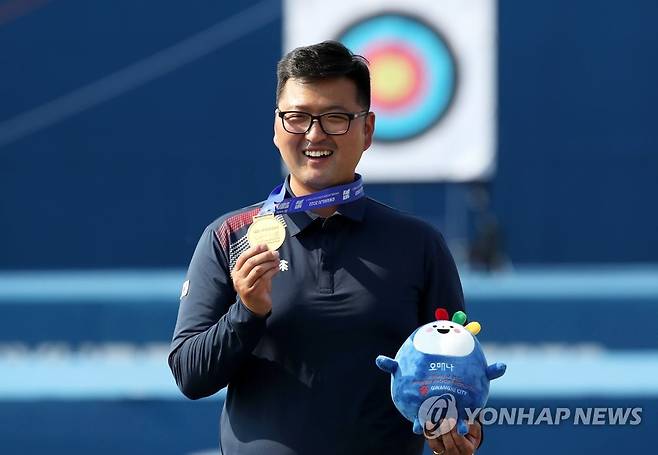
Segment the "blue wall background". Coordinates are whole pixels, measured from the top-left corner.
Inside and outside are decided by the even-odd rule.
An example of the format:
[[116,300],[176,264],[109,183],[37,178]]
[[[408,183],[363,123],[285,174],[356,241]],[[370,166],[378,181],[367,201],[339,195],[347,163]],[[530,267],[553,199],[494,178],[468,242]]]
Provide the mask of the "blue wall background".
[[[0,142],[0,269],[185,266],[203,227],[221,213],[262,199],[280,179],[278,155],[271,141],[276,63],[281,54],[281,3],[199,1],[185,7],[176,2],[86,1],[50,1],[21,17],[0,19],[0,137],[7,133],[11,119],[139,62],[255,4],[249,15],[261,17],[262,26],[252,31],[227,29],[235,37],[208,54],[123,93],[14,140]],[[622,5],[614,1],[560,2],[501,2],[499,8],[499,170],[492,183],[492,203],[504,231],[507,252],[512,263],[650,262],[658,260],[658,215],[654,200],[658,192],[658,135],[654,111],[658,101],[658,33],[658,2],[641,0]],[[430,219],[442,228],[451,242],[466,238],[468,214],[450,212],[451,205],[467,199],[468,186],[436,184],[369,185],[369,194]]]
[[495,181],[495,205],[506,231],[512,258],[518,262],[566,262],[655,261],[658,253],[658,216],[655,199],[658,194],[658,131],[655,120],[655,109],[658,102],[658,36],[655,26],[658,15],[658,2],[643,0],[623,4],[609,0],[576,2],[561,1],[541,2],[500,1],[499,28],[499,171]]

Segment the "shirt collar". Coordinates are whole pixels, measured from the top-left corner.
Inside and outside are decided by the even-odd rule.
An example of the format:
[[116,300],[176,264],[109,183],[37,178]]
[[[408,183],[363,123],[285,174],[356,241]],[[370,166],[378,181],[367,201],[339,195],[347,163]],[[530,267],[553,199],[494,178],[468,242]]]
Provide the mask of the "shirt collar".
[[[316,219],[320,216],[311,211],[304,212],[299,212],[284,214],[288,227],[290,235],[294,236],[310,225]],[[354,221],[360,222],[364,219],[366,204],[365,196],[349,203],[338,205],[337,209],[337,213]],[[290,176],[286,176],[285,182],[286,198],[295,197],[290,187]]]

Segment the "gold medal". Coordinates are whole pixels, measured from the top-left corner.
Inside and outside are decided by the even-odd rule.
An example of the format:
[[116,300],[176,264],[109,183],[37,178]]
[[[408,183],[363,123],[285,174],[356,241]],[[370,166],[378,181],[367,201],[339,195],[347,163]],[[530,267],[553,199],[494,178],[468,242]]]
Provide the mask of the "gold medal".
[[272,214],[266,214],[253,217],[253,223],[248,227],[247,236],[250,246],[253,246],[261,244],[266,244],[271,251],[277,250],[284,242],[286,234],[284,225]]

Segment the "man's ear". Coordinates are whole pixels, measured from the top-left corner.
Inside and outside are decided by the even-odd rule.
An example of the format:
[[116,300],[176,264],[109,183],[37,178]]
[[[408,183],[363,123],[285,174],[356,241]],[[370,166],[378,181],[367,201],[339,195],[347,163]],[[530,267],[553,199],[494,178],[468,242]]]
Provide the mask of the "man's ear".
[[276,125],[277,117],[275,116],[273,124],[273,130],[274,134],[273,137],[273,142],[275,146],[279,149],[277,132],[276,127]]
[[364,132],[365,136],[364,145],[364,151],[368,149],[371,146],[373,138],[375,127],[375,116],[374,112],[369,112],[365,119],[364,126]]

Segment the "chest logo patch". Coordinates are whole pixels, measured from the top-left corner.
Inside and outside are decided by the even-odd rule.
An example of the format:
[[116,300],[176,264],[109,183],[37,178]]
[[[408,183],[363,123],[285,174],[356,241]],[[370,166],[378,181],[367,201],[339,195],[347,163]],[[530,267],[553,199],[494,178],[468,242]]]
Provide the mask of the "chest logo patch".
[[288,261],[284,260],[280,260],[279,265],[280,272],[281,271],[288,271],[289,267],[289,265]]
[[182,299],[188,295],[189,293],[190,281],[188,280],[186,280],[183,284],[181,291],[180,299]]

